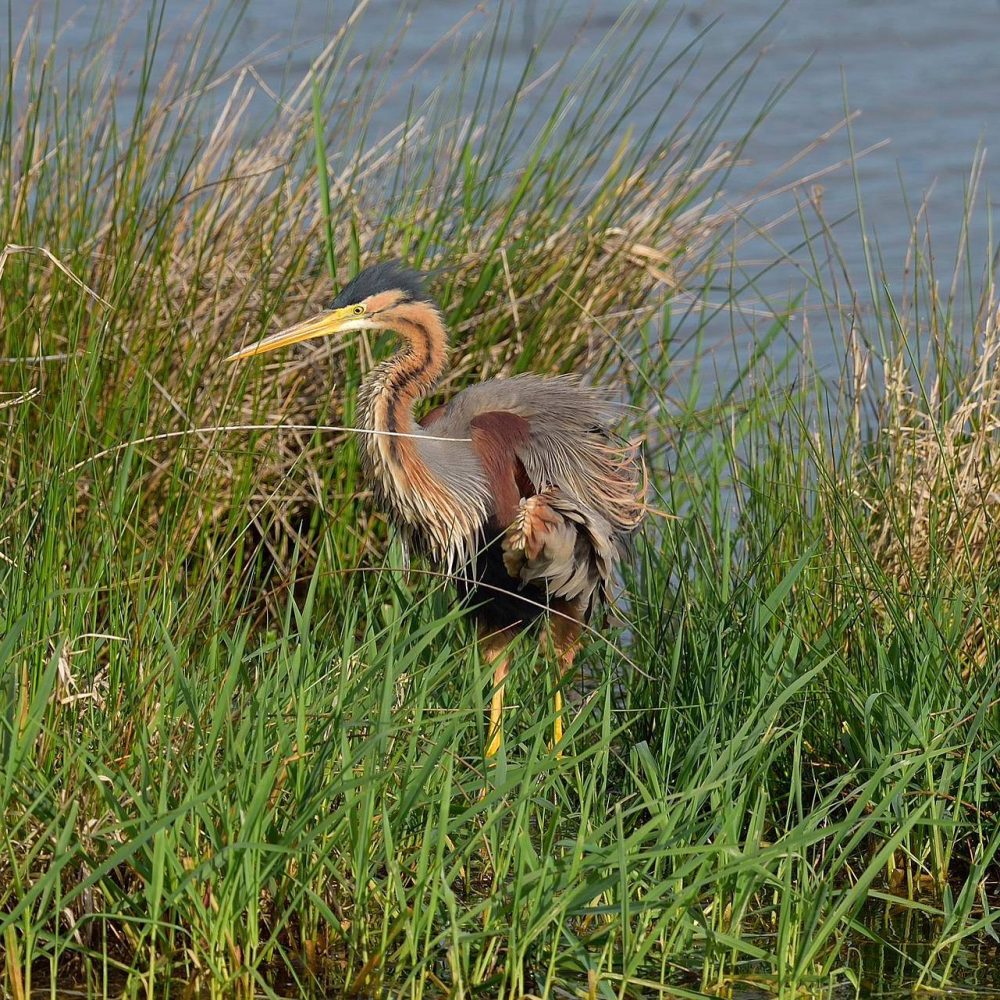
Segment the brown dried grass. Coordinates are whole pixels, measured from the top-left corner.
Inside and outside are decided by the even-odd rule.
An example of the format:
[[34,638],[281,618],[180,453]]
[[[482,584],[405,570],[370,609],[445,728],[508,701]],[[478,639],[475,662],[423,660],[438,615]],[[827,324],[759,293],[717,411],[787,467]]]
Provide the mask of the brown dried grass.
[[[854,521],[862,533],[858,543],[839,547],[847,554],[857,578],[866,580],[873,570],[906,598],[912,613],[963,620],[964,637],[956,653],[967,671],[972,663],[982,662],[1000,621],[1000,609],[992,598],[998,581],[1000,542],[1000,313],[995,288],[990,285],[983,299],[972,335],[936,329],[937,342],[948,345],[949,353],[937,352],[937,372],[915,362],[916,333],[902,328],[893,353],[884,361],[882,385],[873,424],[878,430],[871,441],[856,440],[848,475],[831,483],[833,493],[852,499],[859,509]],[[944,594],[954,595],[947,612],[930,608]],[[855,371],[867,371],[871,359],[855,361]],[[855,395],[859,405],[865,394],[863,384]],[[957,359],[951,352],[957,339],[961,345]]]

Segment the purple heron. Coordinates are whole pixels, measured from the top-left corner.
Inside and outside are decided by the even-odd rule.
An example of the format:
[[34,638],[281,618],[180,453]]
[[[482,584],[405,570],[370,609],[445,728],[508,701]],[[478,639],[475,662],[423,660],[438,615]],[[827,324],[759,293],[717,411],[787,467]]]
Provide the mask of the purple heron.
[[242,360],[303,341],[339,333],[386,329],[398,335],[402,350],[374,368],[360,386],[358,405],[363,464],[377,496],[408,542],[445,567],[455,581],[461,599],[475,611],[482,653],[495,670],[486,755],[492,758],[502,743],[502,708],[510,641],[540,617],[548,614],[558,673],[555,698],[554,747],[562,741],[561,679],[573,664],[582,632],[599,598],[608,598],[616,569],[645,513],[642,479],[635,449],[612,436],[614,409],[608,394],[571,376],[545,377],[527,374],[474,384],[414,422],[414,405],[435,388],[448,364],[448,338],[440,311],[425,291],[422,277],[392,261],[363,269],[340,293],[326,312],[240,349],[227,360]]

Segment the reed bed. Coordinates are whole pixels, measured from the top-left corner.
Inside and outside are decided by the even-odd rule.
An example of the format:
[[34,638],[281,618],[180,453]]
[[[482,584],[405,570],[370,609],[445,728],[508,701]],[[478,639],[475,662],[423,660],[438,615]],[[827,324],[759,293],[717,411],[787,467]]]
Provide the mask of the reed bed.
[[[154,11],[133,101],[101,45],[74,63],[67,90],[49,85],[58,54],[24,38],[10,48],[0,150],[0,857],[0,992],[17,1000],[74,986],[88,995],[706,996],[739,989],[784,996],[974,982],[967,967],[994,965],[1000,798],[993,572],[998,330],[993,263],[976,274],[965,252],[943,294],[917,219],[905,297],[878,291],[888,266],[873,259],[869,296],[831,280],[837,242],[821,218],[809,219],[820,308],[809,314],[811,336],[843,339],[844,372],[821,379],[806,351],[778,351],[785,335],[802,340],[802,311],[778,311],[744,351],[735,381],[714,388],[704,347],[743,291],[723,266],[739,218],[720,195],[741,151],[717,138],[743,80],[735,62],[691,108],[665,82],[682,70],[669,36],[650,52],[638,12],[613,28],[613,56],[572,78],[527,60],[519,92],[505,97],[455,78],[448,102],[433,98],[382,138],[371,138],[383,78],[400,72],[393,47],[367,61],[355,58],[350,23],[261,121],[253,67],[218,68],[239,7],[221,6],[194,28],[183,57],[160,53]],[[426,565],[409,572],[368,499],[348,435],[357,381],[389,344],[377,338],[306,346],[275,362],[233,370],[218,365],[231,348],[317,309],[362,262],[392,255],[426,268],[456,339],[455,363],[443,392],[496,373],[582,369],[622,385],[624,429],[642,440],[658,507],[625,580],[630,597],[589,643],[564,757],[548,753],[547,670],[526,642],[511,675],[508,747],[487,773],[484,710],[490,674],[444,581]],[[514,59],[504,10],[473,41],[488,82],[499,60]],[[654,130],[630,132],[630,110],[651,92],[664,94]],[[543,91],[556,124],[520,114]]]

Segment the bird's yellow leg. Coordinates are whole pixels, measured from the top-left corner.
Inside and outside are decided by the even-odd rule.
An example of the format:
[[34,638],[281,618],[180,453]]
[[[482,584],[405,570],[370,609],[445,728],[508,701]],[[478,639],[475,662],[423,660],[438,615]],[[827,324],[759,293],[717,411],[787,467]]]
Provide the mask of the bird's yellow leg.
[[558,748],[562,741],[563,737],[563,724],[562,717],[563,703],[561,690],[557,687],[554,694],[554,706],[555,716],[553,726],[553,746],[556,750],[558,756],[561,756],[561,752]]
[[503,680],[497,681],[495,676],[495,689],[491,700],[487,747],[485,753],[487,759],[494,757],[498,753],[503,741],[503,732],[502,717],[504,694],[504,685]]
[[490,714],[485,755],[487,759],[495,757],[503,743],[503,722],[502,718],[504,697],[505,682],[509,667],[509,659],[507,649],[514,635],[507,630],[489,634],[481,637],[481,647],[486,661],[494,664],[493,683],[493,691],[490,708]]
[[555,689],[554,696],[553,749],[559,759],[562,755],[560,748],[564,734],[562,684],[564,679],[571,670],[580,643],[581,623],[573,612],[572,606],[560,603],[554,606],[554,612],[551,621],[551,636],[556,665]]

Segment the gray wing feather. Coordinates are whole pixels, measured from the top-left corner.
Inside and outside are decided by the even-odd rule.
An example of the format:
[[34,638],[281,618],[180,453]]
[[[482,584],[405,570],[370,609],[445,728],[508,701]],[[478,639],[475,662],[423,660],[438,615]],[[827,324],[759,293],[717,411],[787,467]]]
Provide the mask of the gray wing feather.
[[497,379],[469,387],[452,400],[444,417],[433,426],[436,433],[443,426],[468,429],[471,420],[481,413],[500,410],[515,413],[530,422],[530,441],[517,451],[527,474],[539,491],[556,486],[564,496],[573,497],[581,507],[598,514],[617,532],[627,534],[634,531],[644,516],[643,489],[634,447],[617,443],[611,432],[619,414],[610,391],[584,384],[575,376],[546,377],[528,374],[505,379]]
[[597,513],[586,510],[558,490],[549,490],[522,501],[517,517],[503,538],[504,561],[508,571],[521,585],[540,584],[551,597],[561,598],[586,608],[590,606],[594,593],[600,588],[603,597],[609,597],[609,587],[620,552],[611,525]]
[[[606,390],[585,385],[575,376],[546,377],[528,374],[505,379],[497,379],[471,386],[452,399],[426,432],[441,438],[468,438],[473,419],[492,410],[514,413],[528,421],[530,431],[527,441],[516,446],[516,453],[536,490],[536,496],[522,500],[516,521],[507,528],[504,539],[505,564],[512,577],[524,584],[535,583],[544,586],[550,595],[588,606],[598,588],[608,597],[617,564],[624,554],[628,539],[645,516],[644,489],[634,447],[617,442],[611,431],[618,414],[612,395]],[[461,478],[479,486],[478,478],[467,465],[472,456],[471,450],[442,447],[440,456],[431,440],[421,448],[446,481]]]

